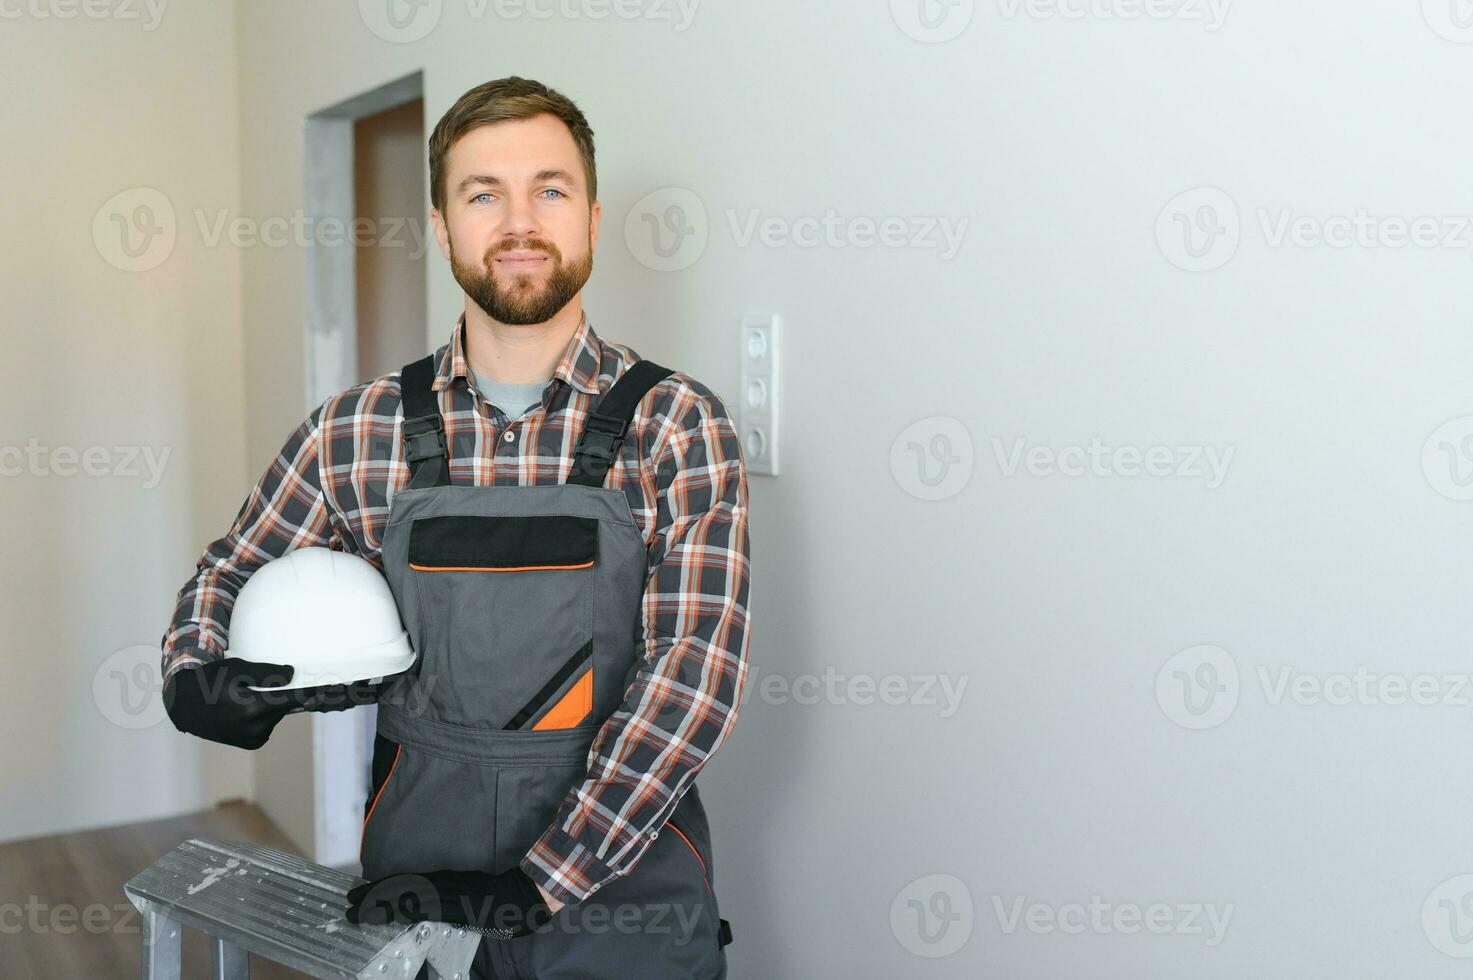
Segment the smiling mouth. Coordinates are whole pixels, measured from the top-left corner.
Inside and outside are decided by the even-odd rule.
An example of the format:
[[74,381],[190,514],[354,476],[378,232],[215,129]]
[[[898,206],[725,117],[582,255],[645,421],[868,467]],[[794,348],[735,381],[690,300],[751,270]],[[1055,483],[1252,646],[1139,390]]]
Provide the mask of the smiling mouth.
[[539,266],[548,260],[548,256],[543,255],[512,258],[508,257],[501,257],[494,260],[497,264],[509,269],[529,269]]

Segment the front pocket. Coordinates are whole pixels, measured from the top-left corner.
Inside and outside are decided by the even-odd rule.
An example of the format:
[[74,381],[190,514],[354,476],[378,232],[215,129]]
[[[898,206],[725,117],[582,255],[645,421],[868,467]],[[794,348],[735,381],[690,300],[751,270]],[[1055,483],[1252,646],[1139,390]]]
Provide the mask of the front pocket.
[[402,746],[380,734],[375,733],[370,792],[365,807],[365,813],[360,842],[360,862],[363,855],[363,845],[367,835],[368,826],[388,784],[398,764],[402,751]]
[[426,713],[431,719],[478,728],[539,729],[574,727],[593,711],[594,604],[601,523],[598,519],[557,515],[451,515],[416,519],[409,530],[407,550],[417,610],[415,617],[422,676],[433,685]]
[[673,820],[667,820],[667,826],[679,836],[699,864],[703,880],[707,889],[714,895],[714,890],[711,884],[707,863],[696,846],[687,835],[676,826]]
[[597,561],[598,521],[593,518],[542,515],[538,516],[442,516],[416,520],[410,532],[409,566],[420,571],[464,571],[517,572],[556,569],[591,568]]
[[492,817],[496,810],[496,766],[443,757],[412,742],[399,746],[392,740],[385,740],[395,747],[387,776],[370,805],[359,849],[363,876],[371,880],[398,873],[420,873],[438,868],[497,871],[493,864],[497,831]]
[[[530,729],[537,731],[572,728],[579,725],[592,709],[593,683],[592,640],[582,646],[516,714],[503,728],[510,730],[521,729],[546,706],[547,709]],[[552,700],[566,685],[566,689],[556,701]],[[570,686],[568,680],[575,677]]]

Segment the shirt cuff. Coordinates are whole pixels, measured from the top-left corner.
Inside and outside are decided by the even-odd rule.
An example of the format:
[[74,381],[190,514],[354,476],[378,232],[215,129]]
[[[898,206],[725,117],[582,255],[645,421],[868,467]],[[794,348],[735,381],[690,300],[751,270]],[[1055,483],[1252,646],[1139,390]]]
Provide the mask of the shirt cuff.
[[199,646],[186,643],[178,643],[168,654],[168,666],[161,679],[166,686],[170,678],[181,670],[197,668],[214,660],[219,659],[221,655]]
[[579,840],[554,825],[538,840],[519,863],[523,871],[550,894],[566,905],[575,905],[620,874],[599,858]]

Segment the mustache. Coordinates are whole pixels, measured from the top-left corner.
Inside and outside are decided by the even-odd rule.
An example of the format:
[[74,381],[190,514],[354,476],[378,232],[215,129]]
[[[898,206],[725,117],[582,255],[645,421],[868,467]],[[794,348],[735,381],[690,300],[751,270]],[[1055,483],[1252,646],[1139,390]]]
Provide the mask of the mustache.
[[505,243],[489,248],[484,255],[488,264],[491,259],[503,253],[517,250],[540,251],[559,261],[561,260],[561,253],[550,243],[539,240],[530,240],[523,243]]

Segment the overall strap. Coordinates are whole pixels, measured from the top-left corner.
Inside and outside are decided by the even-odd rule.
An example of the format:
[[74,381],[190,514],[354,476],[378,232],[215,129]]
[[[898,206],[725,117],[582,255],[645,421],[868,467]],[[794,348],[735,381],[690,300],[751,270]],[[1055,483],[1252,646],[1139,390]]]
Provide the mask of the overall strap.
[[405,458],[410,470],[409,489],[449,485],[449,460],[443,424],[432,385],[434,377],[434,355],[429,355],[404,366],[401,372],[401,395],[404,423]]
[[628,426],[640,401],[651,388],[675,372],[648,360],[639,360],[622,374],[609,391],[605,393],[589,415],[574,452],[574,460],[566,484],[600,487],[617,455]]

